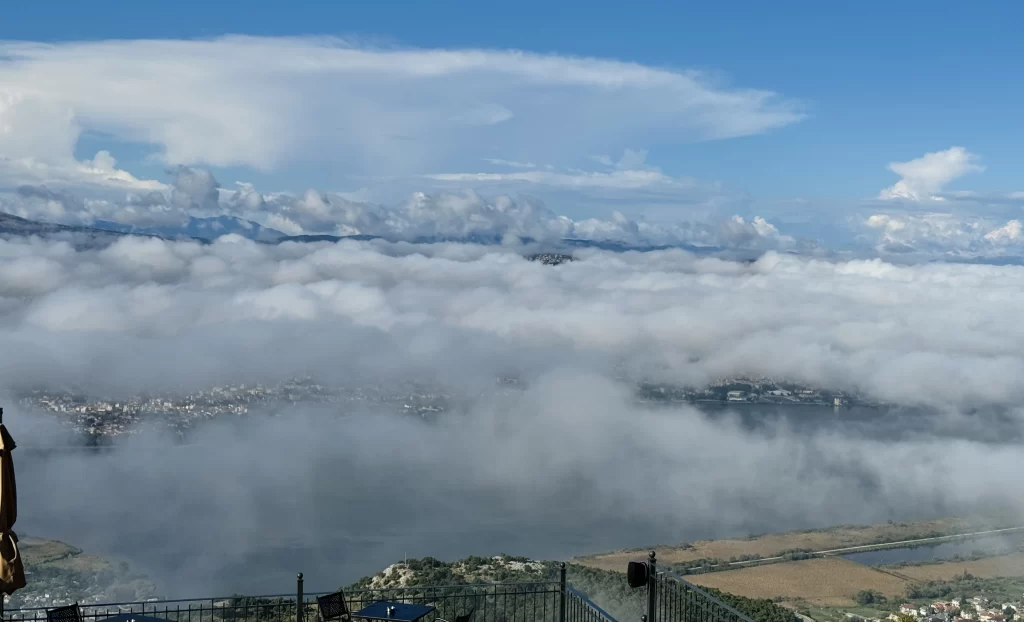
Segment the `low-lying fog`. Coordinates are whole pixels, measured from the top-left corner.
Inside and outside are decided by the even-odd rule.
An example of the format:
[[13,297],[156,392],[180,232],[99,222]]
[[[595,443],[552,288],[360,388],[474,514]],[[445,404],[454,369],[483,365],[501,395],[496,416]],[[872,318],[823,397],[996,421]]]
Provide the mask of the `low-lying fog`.
[[[63,539],[93,552],[127,557],[160,582],[166,596],[205,596],[235,592],[289,592],[296,572],[305,572],[308,590],[332,589],[408,555],[446,557],[505,552],[551,559],[618,547],[772,530],[952,514],[974,507],[1013,517],[1022,514],[1018,404],[1024,396],[1023,268],[974,265],[892,266],[878,261],[830,263],[770,254],[751,265],[699,259],[680,251],[620,254],[588,252],[560,267],[528,262],[507,249],[462,245],[359,243],[267,246],[227,237],[210,246],[128,238],[102,251],[76,251],[64,244],[0,242],[0,375],[8,426],[18,441],[19,533]],[[191,445],[181,447],[154,430],[123,440],[113,452],[41,454],[30,449],[68,443],[62,427],[14,406],[18,393],[32,387],[81,387],[102,398],[165,390],[192,391],[227,382],[278,382],[309,373],[326,383],[425,381],[475,397],[433,421],[306,406],[214,422],[199,428]],[[832,422],[801,423],[798,417],[707,416],[690,407],[647,409],[635,402],[624,377],[696,385],[737,375],[785,379],[914,407],[913,413],[879,421],[822,411]],[[493,379],[509,373],[525,379],[523,392],[498,392]]]

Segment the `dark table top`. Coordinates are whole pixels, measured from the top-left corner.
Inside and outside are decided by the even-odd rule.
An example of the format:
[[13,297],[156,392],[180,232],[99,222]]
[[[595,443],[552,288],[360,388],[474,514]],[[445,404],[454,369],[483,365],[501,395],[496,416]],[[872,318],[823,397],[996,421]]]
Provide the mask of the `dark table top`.
[[[398,622],[414,622],[434,611],[435,607],[429,605],[411,604],[383,601],[379,601],[368,606],[359,611],[352,614],[353,617],[369,620],[392,620]],[[389,615],[387,609],[392,606],[396,608],[393,615]]]
[[101,618],[102,622],[171,622],[165,618],[156,617],[148,615],[129,613],[125,613],[105,618]]

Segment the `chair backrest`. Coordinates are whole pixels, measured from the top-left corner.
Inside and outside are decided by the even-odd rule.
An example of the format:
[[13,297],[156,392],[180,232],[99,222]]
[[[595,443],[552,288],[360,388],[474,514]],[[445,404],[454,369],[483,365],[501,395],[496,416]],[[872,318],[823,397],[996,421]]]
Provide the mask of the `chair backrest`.
[[47,622],[82,622],[82,617],[80,608],[77,602],[74,604],[47,610]]
[[322,596],[317,598],[318,607],[321,619],[325,622],[342,618],[350,614],[343,591],[339,591],[332,594]]
[[475,607],[473,607],[465,614],[456,617],[454,622],[469,622],[475,610]]

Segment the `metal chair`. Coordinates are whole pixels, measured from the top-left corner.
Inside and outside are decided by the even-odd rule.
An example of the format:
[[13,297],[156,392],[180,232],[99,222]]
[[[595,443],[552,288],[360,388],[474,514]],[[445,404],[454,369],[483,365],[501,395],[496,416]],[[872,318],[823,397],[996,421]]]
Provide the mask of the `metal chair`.
[[46,610],[47,622],[82,622],[82,617],[81,610],[77,602],[71,605]]
[[347,620],[351,620],[351,613],[348,608],[343,591],[339,591],[328,595],[317,597],[317,601],[320,620],[324,622],[343,619]]
[[[472,607],[467,613],[457,616],[454,620],[454,622],[470,622],[472,616],[475,611],[476,607]],[[434,622],[449,622],[441,618],[437,618]]]

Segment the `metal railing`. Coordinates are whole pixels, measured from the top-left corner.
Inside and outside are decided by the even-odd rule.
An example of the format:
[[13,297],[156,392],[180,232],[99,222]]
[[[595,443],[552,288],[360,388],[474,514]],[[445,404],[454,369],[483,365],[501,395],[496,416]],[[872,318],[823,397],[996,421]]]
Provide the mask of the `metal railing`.
[[[345,590],[345,596],[350,611],[355,612],[375,602],[384,601],[432,605],[436,610],[424,618],[424,622],[432,622],[439,619],[450,620],[473,611],[472,622],[614,622],[616,621],[579,592],[566,583],[566,569],[563,563],[557,580],[532,582],[473,584],[449,586],[422,586]],[[126,613],[155,617],[174,622],[319,622],[319,613],[316,598],[324,593],[303,593],[303,577],[299,574],[295,594],[262,596],[234,596],[215,598],[93,604],[81,604],[82,622],[97,622]],[[3,622],[43,622],[47,620],[47,607],[16,608],[4,612]]]
[[699,587],[677,576],[666,574],[658,577],[657,582],[654,617],[648,622],[754,622],[751,618]]
[[[616,622],[615,618],[566,581],[566,566],[563,562],[557,580],[527,582],[381,588],[345,590],[347,605],[352,613],[378,601],[433,605],[435,609],[423,621],[450,620],[473,611],[472,622]],[[319,611],[316,598],[325,593],[303,593],[303,575],[299,574],[295,594],[95,604],[81,604],[82,622],[97,622],[126,613],[156,617],[172,622],[319,622]],[[670,573],[657,573],[653,551],[648,560],[650,572],[646,593],[646,614],[640,618],[646,622],[755,622],[751,618],[704,589]],[[47,622],[47,607],[32,607],[6,610],[0,622]]]
[[658,572],[655,552],[651,551],[647,559],[646,614],[641,617],[642,622],[755,622],[752,618],[733,607],[704,589],[687,581],[680,576],[669,572]]
[[616,622],[616,620],[592,601],[584,594],[580,592],[570,585],[566,586],[566,611],[565,622]]

